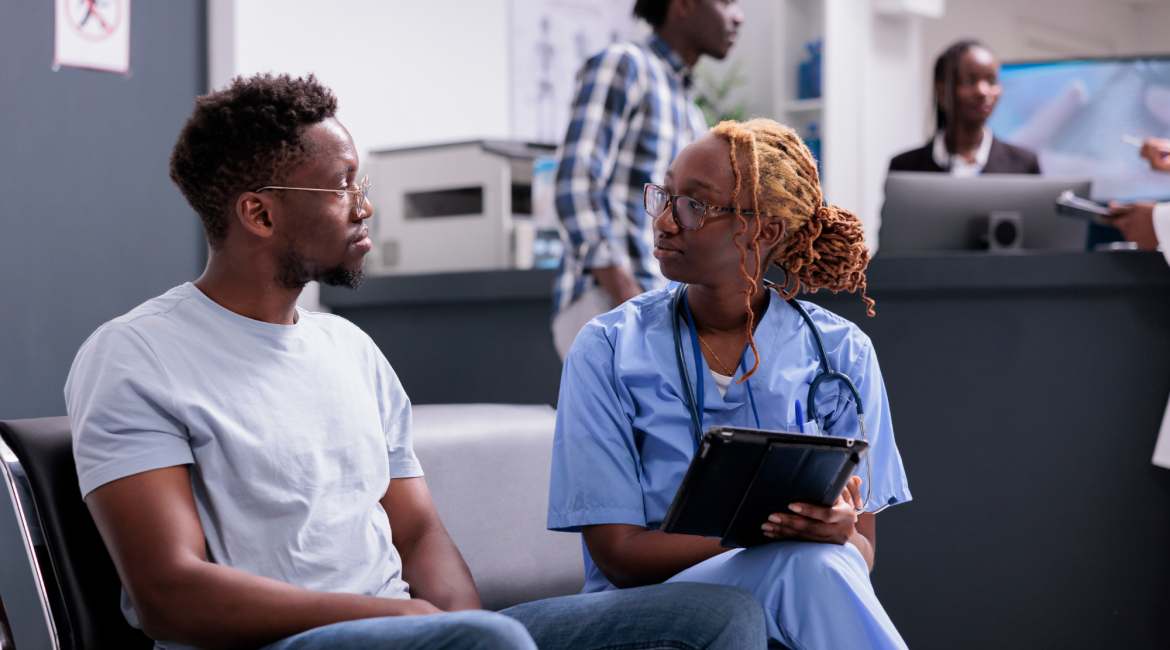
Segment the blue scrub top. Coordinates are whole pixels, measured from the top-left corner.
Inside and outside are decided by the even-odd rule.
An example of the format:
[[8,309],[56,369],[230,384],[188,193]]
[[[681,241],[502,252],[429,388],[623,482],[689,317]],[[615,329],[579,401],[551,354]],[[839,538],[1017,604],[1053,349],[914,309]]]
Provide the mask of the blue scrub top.
[[[555,432],[547,525],[550,530],[576,532],[584,525],[619,523],[658,529],[695,452],[695,433],[677,364],[670,311],[671,295],[678,285],[645,293],[592,320],[577,336],[563,367]],[[851,377],[863,399],[874,485],[869,512],[911,500],[905,473],[894,438],[887,396],[871,340],[852,323],[816,305],[802,301],[821,334],[833,368]],[[804,405],[810,383],[820,371],[820,360],[814,336],[797,311],[774,291],[753,337],[760,354],[760,367],[750,379],[762,429],[799,432],[794,408],[797,398]],[[703,426],[756,427],[746,385],[735,383],[754,362],[749,347],[724,398],[703,358],[697,367],[685,319],[675,314],[682,328],[684,357],[693,382],[704,380]],[[817,407],[821,429],[828,435],[858,438],[862,437],[851,395],[838,381],[826,381],[818,388]],[[613,589],[584,550],[587,592]],[[868,483],[863,464],[859,469],[862,498],[867,495]]]

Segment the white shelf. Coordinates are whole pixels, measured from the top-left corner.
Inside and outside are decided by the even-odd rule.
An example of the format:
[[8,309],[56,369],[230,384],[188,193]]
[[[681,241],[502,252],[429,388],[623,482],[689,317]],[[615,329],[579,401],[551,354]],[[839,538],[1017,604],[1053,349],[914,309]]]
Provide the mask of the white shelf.
[[815,99],[792,100],[788,100],[785,104],[784,108],[786,113],[801,113],[819,111],[823,109],[823,98],[813,98]]
[[774,104],[783,121],[794,123],[812,119],[820,121],[820,112],[824,110],[823,98],[797,100],[800,64],[808,58],[806,44],[815,39],[825,40],[825,0],[785,0],[776,3],[776,43],[774,56],[777,62],[775,79],[773,83]]

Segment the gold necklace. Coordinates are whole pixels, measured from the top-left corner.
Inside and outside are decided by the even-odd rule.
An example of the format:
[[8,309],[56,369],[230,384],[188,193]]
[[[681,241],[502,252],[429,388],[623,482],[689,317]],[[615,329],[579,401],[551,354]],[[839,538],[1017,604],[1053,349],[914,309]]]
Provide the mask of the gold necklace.
[[723,370],[725,375],[730,376],[734,376],[734,372],[727,369],[727,368],[721,361],[713,350],[697,332],[696,333],[699,339],[712,355]]

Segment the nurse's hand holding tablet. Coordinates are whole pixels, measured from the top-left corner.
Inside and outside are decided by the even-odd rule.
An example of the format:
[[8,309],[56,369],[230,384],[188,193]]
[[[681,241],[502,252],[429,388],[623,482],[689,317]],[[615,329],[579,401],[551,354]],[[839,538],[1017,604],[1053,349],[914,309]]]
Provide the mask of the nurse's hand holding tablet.
[[[815,160],[794,130],[768,119],[722,123],[680,152],[660,185],[646,184],[643,202],[656,230],[654,255],[671,286],[642,295],[591,321],[577,337],[565,361],[557,416],[548,519],[549,529],[582,533],[585,544],[586,593],[664,582],[700,582],[735,585],[751,590],[765,608],[769,638],[791,648],[905,648],[904,643],[874,593],[868,575],[874,559],[877,511],[911,499],[895,440],[884,385],[871,342],[855,325],[811,303],[786,302],[802,290],[859,291],[871,316],[874,302],[865,296],[866,248],[860,222],[852,213],[823,202]],[[834,506],[779,502],[775,514],[756,525],[774,541],[743,549],[722,548],[718,537],[665,533],[661,525],[707,429],[717,425],[867,440],[871,472],[850,478]],[[806,400],[813,380],[831,367],[845,380],[821,383],[805,419],[794,412],[795,400]],[[787,276],[785,286],[765,287],[761,276],[773,264]]]
[[[831,508],[813,504],[790,504],[788,509],[798,514],[776,513],[770,516],[767,523],[761,526],[766,537],[777,540],[796,540],[843,545],[849,542],[856,533],[856,526],[859,516],[856,511],[862,507],[863,502],[860,492],[861,479],[857,475],[850,479],[837,502]],[[871,545],[866,559],[871,569],[873,561],[873,550]]]

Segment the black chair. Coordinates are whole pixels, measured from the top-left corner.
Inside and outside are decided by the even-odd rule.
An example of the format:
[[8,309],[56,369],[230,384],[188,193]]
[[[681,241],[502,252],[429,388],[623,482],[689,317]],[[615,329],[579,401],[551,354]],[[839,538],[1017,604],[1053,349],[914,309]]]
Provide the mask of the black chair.
[[28,478],[36,511],[28,517],[37,516],[45,539],[47,560],[39,562],[41,576],[45,584],[61,647],[79,650],[94,650],[111,648],[146,649],[153,647],[153,641],[125,621],[119,607],[121,584],[111,559],[81,496],[73,455],[70,429],[67,417],[0,421],[0,437],[18,459]]
[[3,606],[3,602],[0,600],[0,650],[14,650],[14,642],[12,638],[8,620]]

